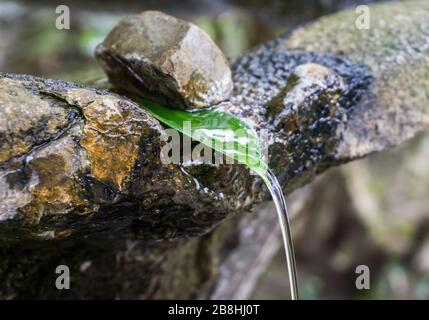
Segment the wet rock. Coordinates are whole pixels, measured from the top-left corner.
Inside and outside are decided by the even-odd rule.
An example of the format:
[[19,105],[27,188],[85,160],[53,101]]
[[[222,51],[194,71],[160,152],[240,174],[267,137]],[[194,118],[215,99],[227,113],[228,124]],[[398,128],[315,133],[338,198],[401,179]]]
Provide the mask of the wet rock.
[[[75,277],[78,290],[69,293],[75,297],[113,297],[206,297],[221,268],[225,253],[236,249],[240,244],[238,224],[228,224],[210,233],[223,219],[250,208],[266,198],[259,180],[242,165],[193,165],[186,167],[162,164],[159,160],[161,126],[133,102],[106,91],[98,91],[66,83],[23,76],[2,74],[0,78],[7,79],[2,92],[12,90],[7,81],[17,81],[11,87],[25,90],[9,109],[22,110],[18,105],[33,106],[33,100],[24,97],[33,93],[35,106],[50,118],[51,111],[40,100],[47,99],[50,106],[76,110],[71,122],[67,122],[69,113],[60,111],[56,126],[47,126],[21,149],[15,150],[2,141],[7,159],[2,165],[0,202],[15,206],[11,214],[3,215],[0,224],[0,273],[6,285],[0,288],[0,296],[40,296],[57,297],[62,293],[53,288],[27,290],[20,274],[30,274],[33,284],[51,281],[45,271],[70,257],[64,247],[77,251],[70,264],[78,273],[83,262],[93,261],[86,277]],[[366,59],[357,59],[358,53],[343,56],[338,52],[312,52],[304,48],[286,49],[288,41],[283,38],[263,46],[241,57],[233,66],[234,90],[230,100],[220,108],[256,125],[258,131],[267,130],[271,166],[288,192],[310,181],[314,176],[330,167],[399,143],[426,127],[428,111],[421,103],[427,101],[428,86],[423,63],[428,56],[424,41],[428,34],[420,34],[395,44],[396,56],[407,55],[407,62],[381,58],[377,67]],[[424,27],[427,20],[426,11],[417,6],[411,11],[404,2],[404,9],[411,18],[406,20],[408,30]],[[357,42],[353,50],[370,53],[371,42]],[[88,285],[88,279],[99,280],[101,274],[106,291],[100,291],[98,285]],[[266,228],[264,235],[258,235],[258,243],[264,244],[263,238],[272,236],[274,228]],[[20,132],[8,129],[9,136],[18,141],[25,140]],[[401,32],[403,21],[396,31],[385,36],[392,41]],[[129,65],[119,62],[111,65],[124,72]],[[128,84],[138,81],[136,73],[129,73]],[[379,55],[376,39],[370,38],[374,43],[374,56]],[[408,55],[410,48],[420,47],[420,52]],[[4,93],[0,98],[11,104],[11,98]],[[62,132],[63,124],[70,124],[58,138],[55,132]],[[50,259],[40,267],[41,255]],[[418,72],[409,72],[411,64],[419,68]],[[395,4],[391,9],[396,13],[400,4]],[[382,9],[388,16],[389,4]],[[36,127],[43,123],[34,117]],[[132,155],[124,160],[122,152]],[[30,211],[21,211],[30,203]],[[33,141],[46,141],[36,146]],[[334,26],[342,23],[334,18]]]
[[[132,233],[140,239],[169,239],[206,233],[229,214],[250,208],[267,197],[259,179],[249,174],[249,170],[242,165],[193,165],[185,167],[162,164],[159,157],[161,126],[136,104],[113,94],[48,80],[2,74],[4,93],[22,88],[14,101],[8,93],[1,96],[17,118],[34,103],[38,114],[49,120],[53,111],[62,114],[49,126],[41,126],[44,122],[33,116],[36,134],[7,129],[7,143],[2,143],[2,152],[8,160],[2,167],[2,205],[8,209],[3,214],[3,221],[20,216],[33,223],[33,235],[47,232],[46,228],[65,228],[84,233],[91,232],[103,237],[111,227],[117,236],[125,237],[132,224]],[[397,141],[374,130],[384,119],[390,123],[390,118],[375,116],[383,113],[386,107],[380,104],[368,105],[376,92],[382,92],[378,74],[370,66],[330,54],[283,49],[285,40],[281,38],[241,57],[233,66],[235,87],[230,101],[222,104],[220,108],[252,123],[259,132],[264,131],[267,136],[270,166],[288,192],[299,187],[330,166],[343,163],[362,155],[349,152],[344,146],[351,145],[350,134],[362,140],[362,144],[372,147],[367,152],[375,151],[384,140],[383,148],[403,140],[401,129],[395,133]],[[428,86],[417,77],[412,88],[401,88],[401,106],[405,111],[413,109],[414,91],[427,92]],[[401,109],[397,109],[396,126],[410,126],[415,120],[415,132],[426,123],[426,109],[418,108],[414,112],[417,116],[406,119],[400,115]],[[99,221],[100,230],[94,226],[94,220],[104,215],[106,211],[112,216],[122,216],[121,223]],[[62,216],[64,220],[45,219],[39,224],[41,217]],[[401,68],[408,65],[397,64],[397,74],[402,74]],[[118,62],[115,68],[126,70],[126,66]],[[408,44],[396,50],[408,52]],[[372,110],[374,118],[368,117],[367,109]],[[45,108],[46,101],[57,108]],[[85,220],[80,222],[77,214],[86,216]],[[22,144],[25,149],[9,150]],[[365,121],[359,116],[359,112],[366,116]],[[130,79],[137,79],[134,73]]]
[[346,58],[342,58],[322,53],[301,52],[277,50],[280,39],[263,46],[243,56],[233,64],[234,93],[229,104],[223,106],[224,110],[251,122],[259,132],[265,131],[267,137],[269,153],[269,165],[290,190],[297,188],[333,163],[333,159],[337,157],[336,164],[345,161],[338,154],[338,147],[342,140],[342,133],[347,126],[349,114],[358,100],[370,91],[372,76],[367,66],[351,62]]
[[[219,195],[220,188],[213,190],[197,188],[198,182],[178,165],[162,164],[160,155],[162,128],[158,122],[135,103],[106,91],[92,89],[69,83],[26,76],[0,74],[0,94],[2,121],[0,148],[2,159],[0,166],[0,222],[0,230],[10,230],[3,233],[3,240],[8,239],[9,231],[13,229],[11,238],[16,238],[17,232],[24,237],[38,238],[74,236],[83,232],[111,237],[111,231],[126,230],[114,236],[125,237],[127,232],[136,234],[141,238],[149,237],[153,239],[177,237],[204,232],[226,216],[227,212],[238,206],[239,200],[222,199]],[[200,168],[195,172],[196,176],[203,175],[206,169]],[[111,216],[108,220],[99,220],[106,212]],[[184,224],[189,226],[182,228],[176,226]],[[246,183],[239,188],[248,188]],[[119,217],[120,223],[112,217]]]
[[316,22],[295,31],[279,45],[279,49],[298,51],[328,53],[348,58],[352,61],[368,66],[374,79],[373,87],[351,111],[349,123],[344,133],[344,138],[339,147],[343,155],[351,158],[396,145],[412,137],[426,127],[429,121],[427,102],[429,91],[429,66],[428,62],[429,50],[429,3],[425,1],[408,1],[370,6],[370,29],[356,29],[355,22],[358,15],[354,10],[345,11],[321,18]]
[[166,103],[170,106],[184,109],[201,108],[217,104],[228,99],[232,89],[231,71],[223,54],[206,33],[193,24],[156,11],[147,11],[140,14],[125,18],[112,30],[104,41],[96,48],[96,56],[101,63],[113,84],[127,92],[131,92],[138,96],[146,97]]
[[[60,82],[51,82],[25,76],[7,77],[3,75],[0,79],[1,121],[5,123],[2,127],[0,149],[1,159],[0,190],[0,220],[23,217],[26,222],[37,223],[43,217],[53,215],[63,215],[71,212],[81,214],[97,211],[101,207],[116,202],[128,192],[130,178],[142,149],[145,140],[156,141],[156,134],[161,128],[157,122],[132,103],[113,95],[101,94],[94,90]],[[150,153],[146,153],[148,162]]]
[[[12,158],[21,156],[29,151],[33,148],[46,142],[61,134],[61,132],[69,126],[75,115],[74,110],[70,108],[64,108],[64,104],[60,101],[50,104],[48,97],[35,97],[23,88],[22,84],[11,79],[2,78],[0,81],[2,108],[0,108],[0,135],[2,143],[0,150],[0,165]],[[34,106],[28,109],[29,104]]]

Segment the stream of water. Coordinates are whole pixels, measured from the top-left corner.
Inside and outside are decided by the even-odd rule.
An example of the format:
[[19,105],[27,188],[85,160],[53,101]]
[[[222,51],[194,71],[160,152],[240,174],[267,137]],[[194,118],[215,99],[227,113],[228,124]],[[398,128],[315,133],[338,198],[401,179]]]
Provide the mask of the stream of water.
[[288,272],[291,297],[292,300],[298,300],[299,298],[296,265],[293,243],[290,224],[286,201],[279,183],[276,177],[269,169],[265,177],[262,177],[268,188],[274,201],[281,231],[286,258]]

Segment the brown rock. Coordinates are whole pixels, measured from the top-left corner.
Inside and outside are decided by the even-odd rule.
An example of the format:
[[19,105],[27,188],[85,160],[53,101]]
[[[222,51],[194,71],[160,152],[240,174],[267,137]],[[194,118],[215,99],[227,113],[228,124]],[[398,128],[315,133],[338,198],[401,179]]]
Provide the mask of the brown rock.
[[181,109],[200,108],[216,104],[229,98],[232,88],[231,72],[223,54],[206,33],[193,24],[156,11],[146,11],[140,14],[129,17],[123,20],[112,30],[104,41],[96,48],[96,57],[102,64],[112,83],[125,91],[162,102]]

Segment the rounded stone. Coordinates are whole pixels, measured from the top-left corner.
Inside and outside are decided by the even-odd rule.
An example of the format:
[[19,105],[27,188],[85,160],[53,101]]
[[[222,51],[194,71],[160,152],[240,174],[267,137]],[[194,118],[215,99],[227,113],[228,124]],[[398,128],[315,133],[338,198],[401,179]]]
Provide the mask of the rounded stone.
[[113,84],[126,92],[163,103],[168,103],[170,107],[184,109],[201,108],[217,104],[228,99],[233,87],[230,68],[226,59],[221,51],[204,31],[193,24],[173,17],[157,11],[146,11],[140,14],[125,18],[119,22],[100,45],[96,49],[96,55]]

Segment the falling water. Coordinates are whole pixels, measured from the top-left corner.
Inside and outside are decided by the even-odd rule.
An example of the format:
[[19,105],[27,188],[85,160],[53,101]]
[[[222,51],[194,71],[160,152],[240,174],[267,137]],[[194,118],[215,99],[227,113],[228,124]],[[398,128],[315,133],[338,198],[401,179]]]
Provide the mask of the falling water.
[[279,183],[276,177],[271,170],[268,170],[266,176],[261,176],[266,184],[269,190],[274,201],[277,213],[282,235],[284,248],[286,256],[287,266],[288,271],[291,297],[293,301],[299,299],[298,290],[297,276],[295,256],[294,251],[291,230],[286,201]]

